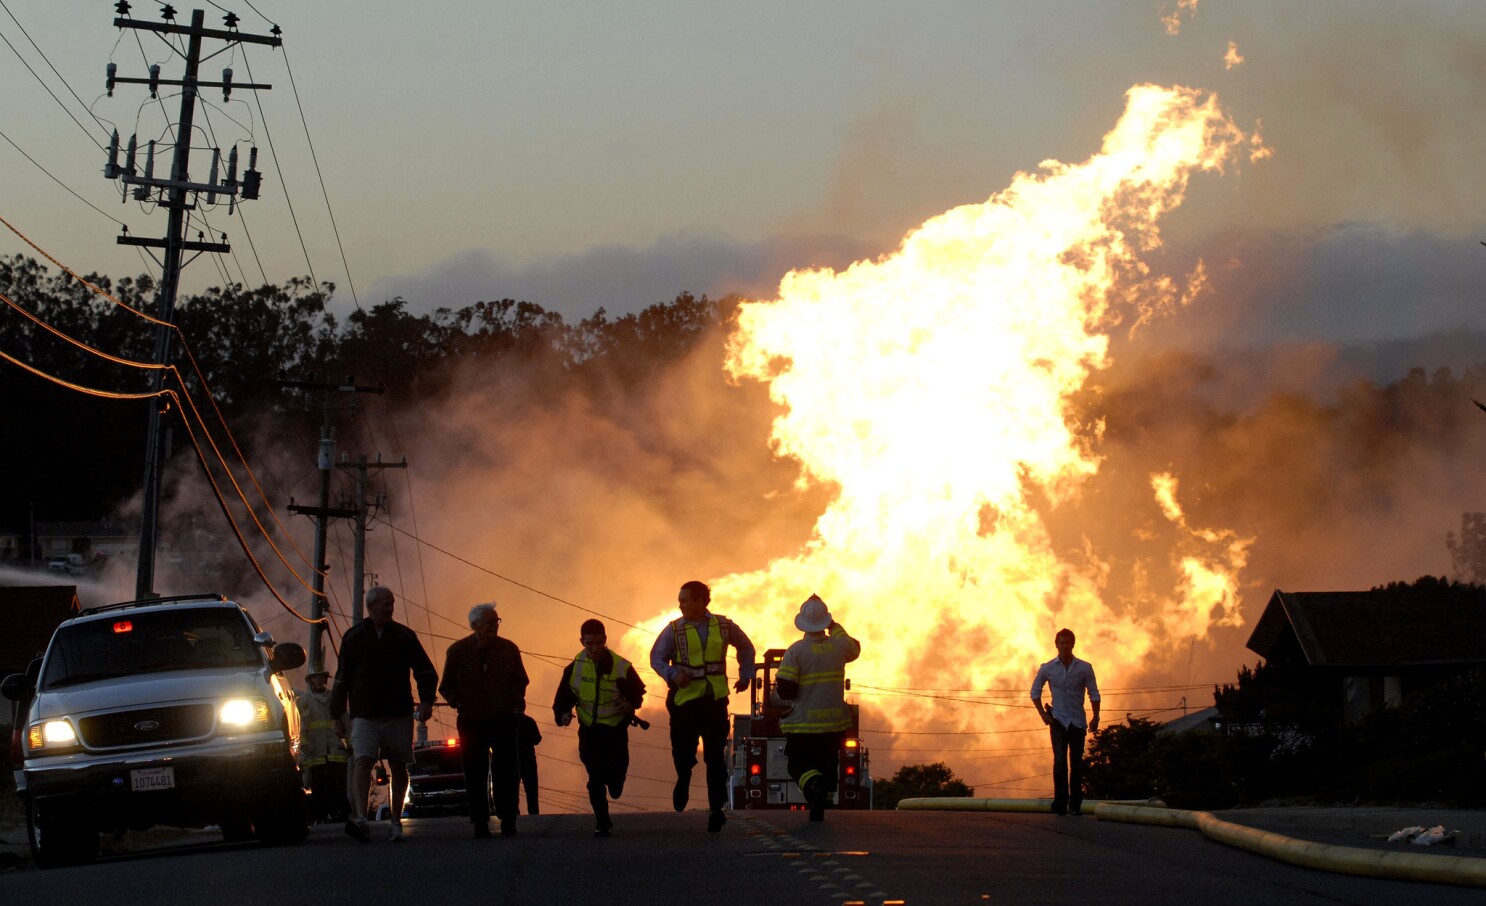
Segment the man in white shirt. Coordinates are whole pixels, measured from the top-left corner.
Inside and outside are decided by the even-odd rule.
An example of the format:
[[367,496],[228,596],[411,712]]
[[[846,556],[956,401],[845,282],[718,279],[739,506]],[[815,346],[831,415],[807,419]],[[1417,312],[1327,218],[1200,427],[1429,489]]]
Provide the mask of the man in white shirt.
[[[1075,637],[1071,630],[1064,628],[1055,635],[1058,656],[1039,667],[1030,691],[1031,699],[1050,731],[1054,757],[1054,795],[1051,810],[1059,815],[1081,816],[1083,752],[1086,732],[1092,733],[1098,730],[1101,699],[1092,665],[1073,656]],[[1043,706],[1042,693],[1044,683],[1051,687],[1051,707]],[[1085,691],[1092,706],[1092,718],[1086,722],[1084,708]]]

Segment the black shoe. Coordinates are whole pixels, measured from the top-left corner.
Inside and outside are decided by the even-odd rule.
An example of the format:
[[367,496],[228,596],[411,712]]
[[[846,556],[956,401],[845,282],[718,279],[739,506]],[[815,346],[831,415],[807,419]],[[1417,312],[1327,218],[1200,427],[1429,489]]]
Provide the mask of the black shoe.
[[673,796],[672,800],[674,810],[678,812],[684,811],[688,803],[689,797],[690,774],[678,778],[673,789]]
[[809,808],[809,822],[821,822],[825,821],[824,804],[812,803]]
[[515,819],[504,819],[499,823],[501,824],[500,831],[501,836],[506,837],[512,837],[518,835]]
[[597,837],[610,837],[613,824],[611,820],[606,819],[601,821],[597,822],[594,834]]
[[1051,806],[1051,812],[1057,815],[1066,815],[1067,811],[1066,806],[1063,804],[1054,802]]
[[708,814],[707,832],[712,833],[720,832],[726,820],[724,812],[720,809],[712,809]]
[[361,843],[371,843],[371,838],[370,830],[365,821],[358,821],[348,819],[345,823],[345,833]]
[[487,839],[491,838],[491,832],[488,823],[475,823],[473,827],[475,839]]
[[1073,805],[1068,811],[1068,815],[1074,817],[1081,817],[1083,814],[1080,805]]

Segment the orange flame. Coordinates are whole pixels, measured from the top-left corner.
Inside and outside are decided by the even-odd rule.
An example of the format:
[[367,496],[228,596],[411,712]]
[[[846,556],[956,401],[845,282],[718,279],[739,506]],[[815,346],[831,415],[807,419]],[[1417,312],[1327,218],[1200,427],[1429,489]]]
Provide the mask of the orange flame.
[[[763,649],[798,637],[790,622],[800,602],[816,591],[863,645],[863,659],[850,670],[860,685],[1002,688],[1004,703],[1023,708],[1035,665],[1052,656],[1052,634],[1062,624],[1079,632],[1105,681],[1140,663],[1157,639],[1203,638],[1211,625],[1240,623],[1236,583],[1248,542],[1226,533],[1190,530],[1177,504],[1174,475],[1153,481],[1166,516],[1184,530],[1181,550],[1167,551],[1178,587],[1152,591],[1153,613],[1101,598],[1104,565],[1096,551],[1056,551],[1039,509],[1073,501],[1100,467],[1100,425],[1075,422],[1069,398],[1108,363],[1109,328],[1130,317],[1137,325],[1163,306],[1187,303],[1203,278],[1200,268],[1185,290],[1150,274],[1140,255],[1160,246],[1158,218],[1180,204],[1192,171],[1217,171],[1252,143],[1220,110],[1216,98],[1190,89],[1142,85],[1129,90],[1127,109],[1096,155],[1078,166],[1048,161],[984,203],[949,210],[909,233],[894,253],[845,269],[790,272],[782,281],[777,300],[743,304],[725,362],[730,377],[765,381],[783,412],[773,424],[772,447],[801,464],[801,483],[828,483],[838,490],[803,550],[754,572],[726,576],[713,584],[715,608],[737,619]],[[893,698],[893,726],[984,726],[997,722],[1036,723],[1029,710],[948,709],[940,699]],[[667,613],[637,631],[631,644],[648,646]]]

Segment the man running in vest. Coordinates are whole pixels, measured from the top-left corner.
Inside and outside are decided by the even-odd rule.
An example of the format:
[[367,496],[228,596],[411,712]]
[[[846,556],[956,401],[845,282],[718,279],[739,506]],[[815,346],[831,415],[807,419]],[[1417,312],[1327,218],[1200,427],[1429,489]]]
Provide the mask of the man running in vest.
[[785,750],[789,774],[795,780],[809,804],[809,821],[823,821],[825,807],[838,782],[840,752],[853,720],[844,698],[845,665],[859,658],[861,647],[832,617],[825,603],[813,593],[802,605],[794,623],[805,635],[788,648],[775,675],[775,688],[780,698],[793,703],[790,712],[780,719],[780,727],[786,738]]
[[709,807],[707,831],[719,833],[725,821],[723,808],[727,800],[728,771],[724,752],[729,731],[727,699],[726,648],[730,645],[736,650],[739,678],[733,688],[740,692],[750,686],[756,671],[754,646],[735,623],[708,610],[711,589],[701,581],[688,581],[677,594],[681,616],[660,632],[650,654],[651,666],[668,684],[667,707],[670,719],[670,739],[677,780],[673,792],[673,806],[677,812],[686,809],[699,736],[703,747]]
[[589,619],[580,626],[580,639],[583,649],[565,669],[554,698],[553,707],[556,723],[564,728],[571,723],[575,707],[579,721],[578,738],[580,759],[588,774],[587,790],[596,821],[595,836],[608,837],[613,826],[609,813],[608,798],[619,799],[622,794],[629,762],[628,725],[643,699],[644,685],[628,661],[607,649],[605,628],[601,620]]
[[438,690],[458,714],[456,721],[470,817],[475,838],[489,838],[490,797],[487,790],[493,791],[494,807],[502,836],[516,836],[519,794],[520,716],[525,712],[525,690],[530,683],[519,648],[512,641],[499,637],[500,620],[494,602],[475,605],[467,615],[472,634],[451,644],[446,653],[444,679]]
[[[1083,759],[1086,730],[1084,699],[1086,690],[1092,707],[1092,717],[1087,723],[1087,732],[1092,733],[1098,730],[1101,699],[1092,665],[1074,657],[1075,634],[1065,627],[1054,636],[1058,656],[1039,667],[1030,691],[1031,698],[1049,730],[1054,756],[1054,797],[1050,810],[1059,815],[1081,816]],[[1051,708],[1042,704],[1042,690],[1045,683],[1051,687]]]
[[348,804],[346,793],[347,755],[342,740],[336,732],[330,709],[330,694],[327,688],[329,673],[322,670],[306,674],[307,689],[295,691],[296,700],[301,716],[300,764],[310,796],[311,822],[343,821]]

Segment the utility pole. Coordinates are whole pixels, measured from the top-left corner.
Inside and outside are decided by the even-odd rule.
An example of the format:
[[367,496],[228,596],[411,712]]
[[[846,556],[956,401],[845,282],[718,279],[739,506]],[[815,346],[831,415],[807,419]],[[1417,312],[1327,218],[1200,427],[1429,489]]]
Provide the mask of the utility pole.
[[309,381],[278,380],[281,387],[321,391],[325,393],[321,403],[323,417],[317,463],[320,474],[317,507],[296,506],[291,499],[289,512],[316,517],[316,529],[313,562],[311,613],[315,622],[311,624],[309,651],[309,671],[314,672],[324,669],[323,641],[325,626],[321,621],[327,614],[325,580],[330,567],[326,560],[328,520],[332,518],[358,518],[358,509],[329,507],[330,479],[336,457],[331,393],[385,393],[385,385],[357,386],[352,377],[344,384],[332,384]]
[[356,515],[353,555],[353,625],[360,622],[364,615],[364,564],[366,520],[369,507],[366,492],[366,484],[369,471],[387,468],[407,468],[406,456],[396,463],[383,463],[379,454],[374,462],[369,462],[366,455],[362,453],[354,464],[342,464],[341,468],[357,472],[356,491]]
[[[117,243],[163,249],[162,276],[157,300],[159,325],[156,331],[155,364],[169,364],[171,356],[171,325],[185,252],[229,252],[231,247],[223,243],[186,240],[186,213],[196,208],[199,194],[207,193],[207,204],[215,204],[217,194],[229,198],[229,214],[239,196],[245,200],[258,198],[262,175],[256,170],[257,148],[253,148],[241,184],[237,180],[237,147],[230,150],[226,179],[219,181],[220,149],[215,149],[210,180],[204,183],[190,182],[189,167],[196,100],[200,88],[221,87],[225,102],[234,88],[266,90],[272,86],[232,82],[232,69],[224,69],[219,83],[199,80],[203,39],[280,46],[277,26],[271,36],[247,35],[235,29],[239,18],[230,12],[224,18],[227,30],[204,28],[204,11],[193,10],[189,28],[175,23],[175,9],[167,3],[161,8],[162,22],[140,22],[129,17],[130,3],[118,0],[115,27],[155,32],[169,46],[180,49],[168,36],[185,36],[184,71],[181,79],[161,79],[159,64],[151,65],[149,78],[118,77],[116,64],[108,64],[106,85],[110,97],[116,84],[147,84],[152,98],[157,96],[161,85],[181,87],[181,100],[169,180],[154,178],[155,141],[149,141],[143,176],[137,171],[138,138],[131,135],[124,164],[119,163],[120,139],[115,130],[103,175],[135,188],[124,190],[124,200],[155,201],[170,211],[165,239],[141,239],[122,234]],[[157,548],[161,465],[168,452],[168,440],[162,428],[161,407],[157,397],[150,408],[141,519],[136,598],[154,597],[155,552]],[[157,370],[152,378],[152,389],[157,393],[164,388],[165,371]]]

